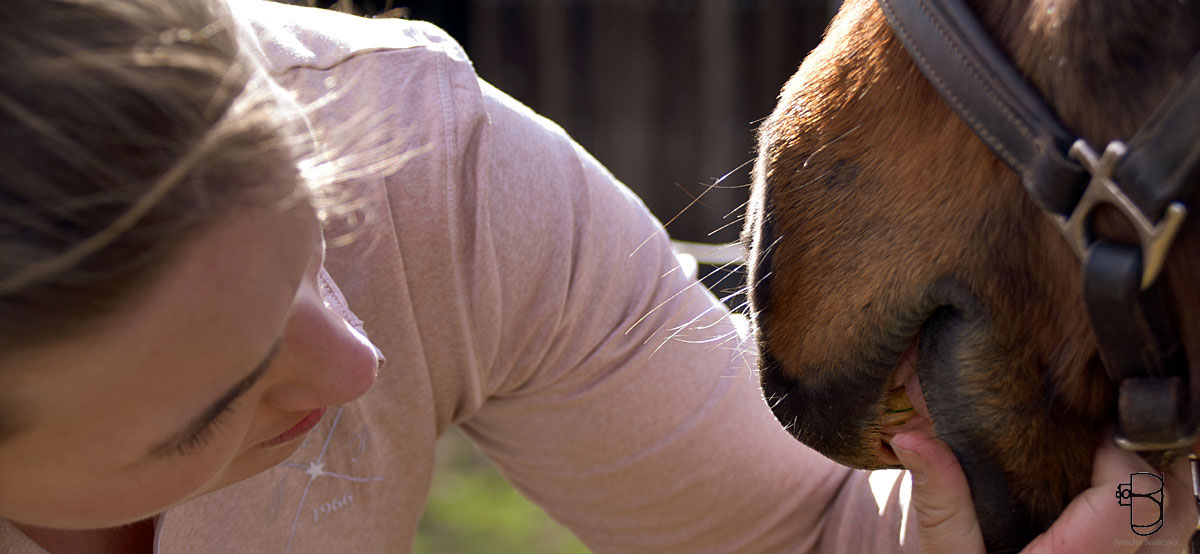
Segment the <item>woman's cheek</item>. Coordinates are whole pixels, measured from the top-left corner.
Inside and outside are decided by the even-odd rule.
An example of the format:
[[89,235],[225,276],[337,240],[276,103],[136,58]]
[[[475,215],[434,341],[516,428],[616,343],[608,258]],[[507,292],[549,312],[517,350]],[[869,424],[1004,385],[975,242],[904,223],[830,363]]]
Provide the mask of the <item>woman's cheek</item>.
[[167,507],[172,506],[210,491],[213,484],[221,480],[224,472],[240,453],[238,438],[241,434],[232,428],[245,429],[244,423],[239,422],[218,433],[218,437],[208,445],[194,452],[181,455],[172,452],[153,472],[140,479],[142,486],[135,485],[132,489],[143,491],[143,499],[152,515]]
[[[143,467],[131,470],[131,474],[98,476],[88,482],[66,487],[67,483],[59,483],[63,489],[54,498],[55,502],[50,506],[44,506],[41,515],[32,517],[33,523],[43,526],[70,528],[96,528],[117,526],[145,519],[208,491],[211,484],[220,480],[225,469],[238,452],[236,437],[217,441],[202,451],[183,456],[172,453],[168,457]],[[36,514],[39,510],[37,506],[26,506]],[[38,501],[49,498],[38,495]]]

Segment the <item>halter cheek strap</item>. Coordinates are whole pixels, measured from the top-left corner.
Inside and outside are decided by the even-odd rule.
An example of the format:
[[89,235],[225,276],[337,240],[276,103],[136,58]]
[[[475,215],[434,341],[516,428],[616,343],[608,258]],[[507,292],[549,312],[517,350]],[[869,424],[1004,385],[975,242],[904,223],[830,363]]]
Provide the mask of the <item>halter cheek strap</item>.
[[[1185,202],[1200,181],[1200,54],[1193,60],[1179,83],[1127,145],[1115,140],[1099,155],[1063,127],[1045,103],[994,44],[968,7],[955,0],[877,0],[895,33],[925,77],[997,157],[1017,172],[1028,194],[1057,227],[1082,263],[1084,301],[1103,365],[1119,391],[1115,441],[1121,448],[1137,452],[1160,468],[1185,452],[1195,442],[1200,399],[1190,398],[1190,369],[1167,309],[1169,296],[1158,277],[1186,215]],[[1025,514],[1013,513],[981,523],[989,552],[1017,551],[1032,538]],[[1092,211],[1101,204],[1115,207],[1137,231],[1138,244],[1127,245],[1094,236],[1091,229]],[[1001,477],[963,465],[973,490],[995,490]],[[973,444],[950,444],[961,460],[975,448]],[[989,500],[976,498],[977,506]]]

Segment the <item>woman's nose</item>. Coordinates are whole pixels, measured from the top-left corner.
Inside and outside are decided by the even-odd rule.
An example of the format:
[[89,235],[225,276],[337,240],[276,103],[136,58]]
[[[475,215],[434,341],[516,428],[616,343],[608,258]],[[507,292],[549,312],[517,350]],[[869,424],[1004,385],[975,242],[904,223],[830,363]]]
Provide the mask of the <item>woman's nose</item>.
[[377,362],[376,369],[376,377],[383,369],[387,363],[387,359],[385,355],[377,347],[375,348],[376,354],[376,358]]
[[376,359],[376,367],[375,372],[376,378],[387,364],[387,359],[383,352],[367,337],[362,333],[352,326],[350,326],[352,331],[356,334],[360,336],[373,351]]
[[278,409],[285,411],[303,411],[350,402],[368,391],[385,361],[383,353],[360,332],[316,298],[298,304],[288,325],[280,358],[280,377],[269,393],[268,401]]

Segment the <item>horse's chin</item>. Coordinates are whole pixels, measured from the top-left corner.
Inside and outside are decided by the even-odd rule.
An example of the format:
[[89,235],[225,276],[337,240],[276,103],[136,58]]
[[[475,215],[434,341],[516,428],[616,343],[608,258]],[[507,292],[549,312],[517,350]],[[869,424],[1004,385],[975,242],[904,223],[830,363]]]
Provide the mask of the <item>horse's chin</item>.
[[795,437],[824,455],[846,466],[862,469],[882,469],[902,467],[889,444],[892,437],[901,433],[918,432],[931,437],[934,433],[932,422],[918,375],[920,335],[918,333],[896,357],[894,363],[873,373],[863,372],[856,378],[812,382],[799,381],[792,377],[768,355],[761,374],[764,393],[775,415]]
[[[934,437],[935,421],[973,412],[968,408],[979,394],[972,394],[961,378],[970,378],[970,370],[961,362],[977,358],[975,350],[988,343],[988,317],[977,297],[958,281],[939,278],[906,307],[886,310],[891,315],[875,337],[865,337],[839,354],[833,366],[842,370],[830,373],[828,365],[788,364],[775,358],[768,347],[760,358],[763,392],[774,414],[789,432],[810,447],[840,464],[861,469],[898,468],[902,466],[889,445],[892,436],[913,431]],[[951,407],[939,416],[939,405]],[[941,384],[933,392],[930,383]],[[931,382],[929,373],[937,374]]]

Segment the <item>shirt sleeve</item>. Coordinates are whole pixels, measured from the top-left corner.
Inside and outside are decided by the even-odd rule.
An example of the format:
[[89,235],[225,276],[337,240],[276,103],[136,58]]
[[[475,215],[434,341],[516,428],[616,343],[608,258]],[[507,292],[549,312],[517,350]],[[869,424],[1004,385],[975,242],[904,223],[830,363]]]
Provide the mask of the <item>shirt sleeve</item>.
[[465,279],[476,300],[470,321],[476,365],[457,381],[453,418],[523,493],[538,503],[597,552],[652,553],[858,551],[859,541],[820,541],[826,519],[844,522],[847,515],[875,517],[856,521],[855,530],[862,537],[878,521],[883,542],[896,541],[896,526],[883,518],[870,493],[857,497],[867,480],[805,448],[784,431],[765,405],[754,372],[755,348],[712,294],[681,271],[664,231],[638,198],[555,126],[487,84],[481,85],[482,123],[472,131],[461,186],[463,239],[472,246],[461,250]]
[[[874,551],[896,551],[896,528],[869,492],[867,474],[843,468],[798,443],[779,426],[764,401],[755,375],[755,348],[709,291],[682,273],[664,230],[638,198],[553,124],[479,79],[458,45],[431,26],[394,22],[388,39],[411,34],[413,46],[353,52],[337,63],[340,92],[321,95],[334,77],[321,57],[284,76],[294,89],[315,91],[303,101],[321,103],[320,120],[338,124],[372,112],[364,136],[383,125],[404,162],[382,177],[361,179],[371,203],[371,231],[357,241],[365,259],[387,257],[367,271],[341,268],[358,289],[375,290],[370,304],[357,307],[391,349],[388,371],[423,374],[396,402],[413,402],[400,426],[427,426],[430,439],[457,423],[517,488],[599,553],[860,552],[865,543],[891,545]],[[432,452],[432,442],[414,446],[415,452]]]
[[363,417],[380,432],[377,439],[397,462],[396,525],[414,527],[432,469],[435,438],[453,423],[461,426],[519,489],[600,553],[669,553],[895,552],[913,518],[902,518],[907,498],[900,473],[851,471],[806,448],[781,429],[763,400],[754,371],[756,349],[712,294],[681,271],[662,227],[632,193],[552,123],[478,79],[462,48],[432,24],[397,20],[372,20],[264,3],[245,3],[265,12],[247,23],[265,41],[251,41],[273,76],[305,106],[316,137],[329,144],[338,175],[355,174],[336,189],[346,211],[327,228],[338,280],[354,291],[354,307],[390,360]]

